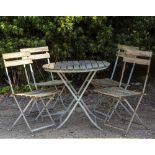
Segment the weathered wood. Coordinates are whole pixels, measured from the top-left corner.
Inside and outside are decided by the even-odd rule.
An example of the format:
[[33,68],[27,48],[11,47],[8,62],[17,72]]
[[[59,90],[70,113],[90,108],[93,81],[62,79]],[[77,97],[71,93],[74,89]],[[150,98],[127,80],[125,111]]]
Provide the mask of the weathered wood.
[[32,62],[33,61],[29,59],[25,60],[27,59],[23,60],[16,60],[8,61],[4,61],[5,67],[18,66],[22,65],[31,64]]
[[73,61],[74,68],[75,70],[80,69],[80,66],[78,61]]
[[12,59],[19,58],[26,57],[30,56],[30,54],[26,52],[15,52],[11,53],[8,53],[2,54],[3,59],[7,60],[8,59]]
[[105,78],[103,79],[93,79],[91,83],[95,86],[93,87],[98,87],[96,88],[101,87],[103,88],[106,87],[119,86],[119,82],[113,80],[111,79]]
[[26,52],[35,53],[44,52],[48,52],[49,51],[48,46],[43,46],[45,47],[41,47],[29,48],[25,48],[19,50],[22,52]]
[[47,53],[41,54],[36,54],[30,55],[30,58],[33,60],[45,59],[46,57],[46,59],[50,58],[50,54],[46,52]]
[[55,69],[56,64],[54,63],[49,63],[51,64],[47,64],[43,65],[43,69],[45,67],[51,69]]
[[99,67],[104,67],[105,66],[103,62],[101,61],[96,61]]
[[66,61],[62,61],[61,64],[61,69],[68,69],[68,68],[67,65],[68,67],[68,62]]
[[129,50],[129,48],[126,52],[127,55],[131,55],[143,57],[152,57],[152,52],[145,51],[135,50]]
[[84,62],[86,66],[87,69],[89,69],[93,68],[91,62],[92,61],[86,60],[84,61],[86,62]]
[[58,92],[60,91],[56,91],[55,89],[48,89],[44,90],[39,90],[28,92],[22,93],[18,93],[14,95],[19,96],[31,97],[40,98],[50,96],[50,97],[55,95],[56,94],[60,93]]
[[129,90],[124,89],[119,87],[107,87],[105,88],[97,89],[93,90],[98,93],[114,97],[118,98],[123,97],[131,96],[140,95],[141,93],[142,92],[137,92]]
[[127,55],[141,56],[148,57],[152,57],[152,52],[148,51],[143,51],[138,49],[138,47],[129,46],[123,45],[119,45],[119,49],[124,50]]
[[[80,61],[69,61],[57,62],[51,65],[51,66],[47,64],[43,65],[43,67],[46,71],[57,72],[84,72],[95,71],[105,69],[111,64],[109,63],[104,61],[100,61],[96,62],[97,61],[92,61],[92,62],[87,60],[87,61],[82,60]],[[93,62],[93,66],[92,64]]]
[[87,69],[85,62],[86,61],[80,60],[79,62],[81,70],[82,69],[83,71],[83,69]]
[[91,64],[93,68],[98,68],[98,65],[96,61],[92,60],[91,59]]
[[69,70],[73,70],[74,69],[73,65],[73,61],[68,61],[68,68]]
[[56,63],[54,67],[55,68],[50,68],[49,66],[49,69],[61,69],[61,63],[60,62],[56,62]]
[[123,57],[125,56],[125,52],[120,50],[116,53],[116,56]]
[[143,65],[150,65],[151,60],[148,60],[140,58],[133,58],[125,57],[124,56],[123,61],[130,63],[133,63]]
[[[49,81],[36,83],[37,86],[53,86],[60,85],[64,84],[62,80],[51,80],[53,81]],[[33,85],[35,84],[30,84]]]
[[118,49],[123,50],[128,50],[126,49],[135,50],[139,50],[139,48],[137,47],[125,45],[118,45]]

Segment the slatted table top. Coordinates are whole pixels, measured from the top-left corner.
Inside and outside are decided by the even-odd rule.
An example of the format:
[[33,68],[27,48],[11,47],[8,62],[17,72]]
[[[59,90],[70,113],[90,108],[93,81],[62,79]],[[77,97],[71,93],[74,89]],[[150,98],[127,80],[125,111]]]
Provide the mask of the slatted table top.
[[52,72],[56,72],[73,73],[84,72],[97,71],[105,69],[109,67],[110,63],[105,61],[101,61],[89,60],[81,60],[79,61],[64,61],[53,63],[43,65],[44,70],[47,71]]

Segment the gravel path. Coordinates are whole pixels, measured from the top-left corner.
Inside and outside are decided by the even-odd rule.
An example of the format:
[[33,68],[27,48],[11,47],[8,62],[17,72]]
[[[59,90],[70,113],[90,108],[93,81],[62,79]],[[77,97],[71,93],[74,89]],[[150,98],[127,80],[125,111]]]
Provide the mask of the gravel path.
[[[2,96],[1,94],[0,99],[0,138],[123,138],[122,133],[123,132],[107,127],[103,127],[103,131],[101,131],[94,127],[87,118],[81,109],[78,107],[69,120],[62,128],[58,130],[54,130],[50,128],[36,133],[35,137],[32,137],[28,129],[25,124],[17,125],[12,131],[8,131],[9,125],[11,125],[14,121],[18,115],[19,113],[15,103],[12,97],[6,96]],[[129,133],[126,138],[155,138],[155,100],[154,96],[155,90],[154,84],[152,84],[148,86],[147,91],[148,95],[144,97],[141,107],[140,107],[138,112],[141,117],[146,124],[147,124],[150,129],[151,130],[146,130],[146,129],[139,125],[134,124],[131,128]],[[99,97],[97,94],[87,93],[83,99],[87,100],[87,104],[94,105]],[[115,114],[113,120],[115,123],[125,127],[126,125],[119,120]],[[23,104],[27,102],[27,100],[20,98],[19,99],[22,104]],[[66,102],[67,103],[70,98],[71,97],[67,97]]]

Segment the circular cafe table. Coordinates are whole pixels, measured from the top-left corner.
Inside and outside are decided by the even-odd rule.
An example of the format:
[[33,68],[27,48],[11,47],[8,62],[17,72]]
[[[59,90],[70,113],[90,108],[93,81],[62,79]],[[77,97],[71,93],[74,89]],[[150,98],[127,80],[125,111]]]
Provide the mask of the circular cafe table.
[[[43,67],[45,71],[57,73],[68,89],[72,95],[73,97],[73,99],[69,105],[66,111],[67,115],[61,122],[57,127],[57,129],[63,126],[67,121],[75,109],[78,105],[81,107],[88,118],[92,123],[94,125],[99,129],[101,130],[101,129],[97,124],[95,120],[93,120],[94,116],[94,115],[87,106],[84,102],[82,98],[86,90],[91,82],[97,71],[103,70],[108,68],[110,64],[109,62],[104,61],[86,60],[83,60],[79,61],[65,61],[47,64],[43,65]],[[84,81],[80,87],[78,91],[77,91],[69,81],[66,76],[66,73],[71,73],[69,74],[78,73],[87,73],[87,75]]]

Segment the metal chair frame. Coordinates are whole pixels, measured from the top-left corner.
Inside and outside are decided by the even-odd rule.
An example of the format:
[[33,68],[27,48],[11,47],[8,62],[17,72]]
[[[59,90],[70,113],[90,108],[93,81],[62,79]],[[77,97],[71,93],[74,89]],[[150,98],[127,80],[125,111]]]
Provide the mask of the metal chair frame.
[[[148,129],[148,128],[143,122],[140,118],[138,114],[137,115],[137,111],[141,103],[141,101],[143,97],[145,94],[146,82],[147,84],[148,78],[152,54],[152,52],[142,51],[140,51],[136,49],[131,49],[127,47],[125,48],[126,54],[126,56],[129,55],[133,55],[134,57],[124,57],[123,60],[125,62],[123,66],[122,73],[120,81],[119,87],[104,88],[101,90],[96,90],[96,92],[101,94],[104,95],[114,98],[116,100],[116,104],[114,104],[113,108],[109,111],[110,115],[111,116],[107,115],[104,121],[104,125],[115,128],[126,132],[124,133],[127,134],[135,117],[139,120],[140,124],[144,126],[144,127]],[[136,93],[135,91],[131,91],[121,87],[122,85],[122,81],[124,76],[125,68],[127,63],[133,64],[135,66],[136,64],[140,65],[144,65],[147,66],[147,71],[143,87],[142,92]],[[122,105],[126,104],[130,110],[131,119],[130,120],[128,125],[126,129],[120,128],[106,123],[111,119],[112,114],[115,112],[120,102]],[[114,90],[115,88],[119,90],[120,87],[122,89],[122,93],[125,92],[131,93],[131,95],[130,94],[128,95],[116,96],[116,95],[109,92],[105,93],[105,88],[107,92],[108,89],[112,89]],[[133,107],[129,101],[126,99],[131,96],[135,96],[136,96],[138,95],[140,96],[136,106],[135,109]],[[130,78],[131,80],[131,77]]]
[[[50,64],[50,56],[48,46],[44,46],[44,47],[27,48],[20,49],[21,52],[28,52],[30,55],[30,60],[31,58],[33,62],[41,60],[46,59],[48,64]],[[35,80],[35,88],[38,89],[38,86],[44,86],[42,87],[49,86],[47,87],[52,86],[54,86],[57,91],[58,91],[57,85],[63,85],[63,87],[55,101],[54,105],[56,105],[56,104],[58,101],[59,99],[60,101],[63,106],[63,108],[67,108],[66,107],[64,103],[62,98],[62,94],[65,88],[65,86],[62,80],[55,80],[52,72],[51,74],[50,72],[51,78],[52,81],[43,82],[39,83],[36,83],[36,80],[34,76],[33,66],[32,65],[32,70],[31,70],[33,77],[34,82]],[[29,109],[29,113],[31,112],[35,104],[34,104],[30,110]]]
[[[117,53],[116,54],[116,58],[112,73],[111,74],[110,80],[113,81],[114,81],[113,79],[116,72],[116,70],[118,63],[119,59],[122,58],[123,60],[123,57],[127,57],[126,52],[125,54],[125,49],[123,48],[128,47],[129,49],[129,46],[121,45],[118,46],[119,49]],[[128,79],[126,84],[122,83],[121,85],[126,89],[128,88],[134,69],[135,65],[133,62],[132,66]],[[108,113],[108,115],[98,110],[96,110],[96,109],[100,103],[99,101],[94,108],[94,112],[102,115],[108,116],[109,120],[108,118],[109,121],[112,116],[113,114],[113,111],[112,113]],[[119,103],[126,111],[127,112],[130,114],[130,112],[125,105],[124,106],[121,102]],[[116,85],[111,84],[111,85],[104,86],[100,86],[100,88],[116,86]],[[130,57],[134,57],[136,56],[130,55],[127,56]],[[118,82],[118,87],[120,84],[120,82]],[[118,114],[120,113],[116,112],[118,116],[120,115]],[[112,104],[108,105],[111,106],[111,105]],[[124,62],[123,63],[124,65]]]
[[[54,91],[49,90],[43,91],[45,90],[38,90],[32,91],[31,84],[30,86],[30,81],[26,67],[27,65],[30,68],[32,77],[34,77],[32,70],[32,66],[31,64],[33,63],[31,59],[29,58],[29,54],[26,52],[13,52],[15,53],[10,53],[2,54],[5,68],[6,73],[9,83],[11,89],[12,95],[15,101],[20,112],[20,114],[13,124],[9,130],[12,130],[13,128],[22,117],[23,117],[24,120],[28,128],[32,134],[33,136],[34,132],[51,127],[55,125],[55,123],[47,107],[51,100],[53,100],[55,96],[57,93],[54,89]],[[25,111],[26,112],[28,109],[34,103],[38,103],[38,101],[41,101],[42,105],[43,105],[44,109],[47,113],[49,118],[50,118],[51,123],[47,125],[41,126],[42,127],[32,129],[26,117]],[[14,91],[13,86],[11,79],[9,75],[8,68],[11,67],[16,67],[19,66],[23,66],[24,68],[26,79],[28,85],[30,90],[30,92],[22,93],[15,93],[15,89]],[[17,101],[17,96],[23,96],[30,99],[30,100],[24,108],[22,109],[18,100]],[[45,103],[44,99],[48,99],[48,102]],[[34,78],[33,79],[34,81],[33,81],[35,85],[36,85]]]

